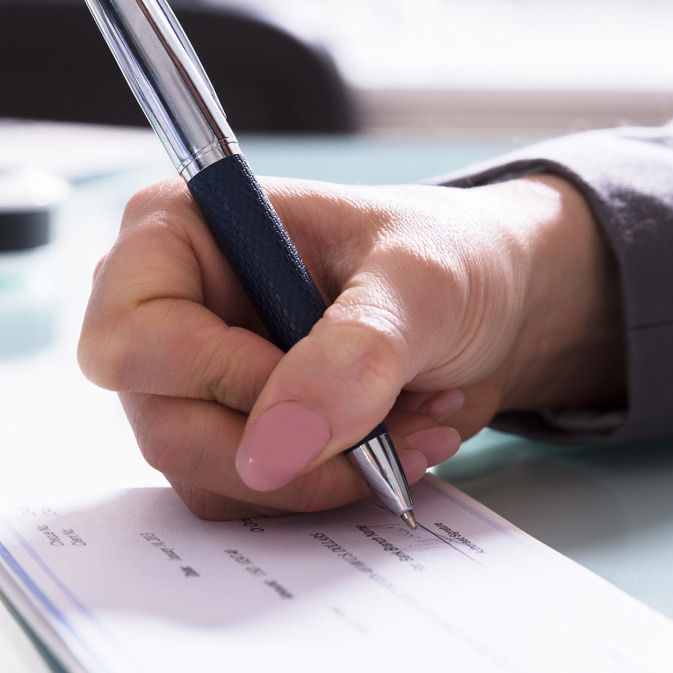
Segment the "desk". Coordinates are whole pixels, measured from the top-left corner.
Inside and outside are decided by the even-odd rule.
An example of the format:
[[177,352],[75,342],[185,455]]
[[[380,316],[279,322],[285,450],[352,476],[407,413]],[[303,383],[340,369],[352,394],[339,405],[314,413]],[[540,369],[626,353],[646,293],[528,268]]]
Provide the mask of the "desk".
[[[59,218],[59,242],[54,251],[60,261],[57,282],[62,299],[56,340],[44,351],[0,360],[0,488],[4,491],[76,490],[164,484],[163,478],[143,462],[115,395],[90,385],[79,372],[75,359],[75,348],[94,264],[113,242],[126,198],[143,185],[173,173],[157,146],[156,156],[149,149],[146,162],[130,171],[78,181]],[[544,542],[591,569],[663,613],[673,617],[673,581],[669,570],[673,552],[673,451],[665,443],[641,447],[592,449],[544,446],[487,430],[466,444],[455,458],[436,469],[437,473]],[[258,173],[291,175],[355,182],[398,182],[416,180],[507,149],[507,144],[431,143],[378,139],[322,139],[303,140],[243,138],[242,143]],[[0,668],[15,673],[50,671],[5,609],[0,605]]]

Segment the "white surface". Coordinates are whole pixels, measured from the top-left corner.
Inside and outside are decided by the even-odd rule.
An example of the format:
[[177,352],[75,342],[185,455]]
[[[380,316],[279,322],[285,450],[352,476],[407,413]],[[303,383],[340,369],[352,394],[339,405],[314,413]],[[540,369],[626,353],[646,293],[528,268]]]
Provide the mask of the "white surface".
[[159,141],[150,129],[119,128],[81,124],[66,124],[25,120],[0,119],[0,170],[16,169],[33,170],[37,167],[41,170],[69,180],[87,179],[99,175],[104,175],[133,168],[165,163],[168,169],[170,163]]
[[[321,672],[430,669],[449,651],[452,667],[464,673],[514,671],[523,673],[615,670],[637,673],[658,672],[672,666],[673,624],[572,562],[539,543],[471,499],[436,478],[429,477],[414,488],[419,528],[413,532],[372,498],[340,510],[288,517],[227,522],[201,522],[188,512],[170,488],[104,492],[88,495],[25,494],[4,498],[0,507],[0,577],[4,575],[2,586],[43,641],[71,671],[118,673],[206,671],[223,666],[231,670],[314,671],[318,660]],[[404,633],[404,643],[390,640],[395,633]]]
[[369,128],[453,131],[519,132],[534,129],[553,134],[579,128],[614,125],[626,121],[654,125],[673,117],[673,81],[671,77],[673,6],[668,0],[323,0],[287,0],[281,4],[274,0],[209,0],[212,4],[237,5],[260,8],[300,34],[325,42],[361,104],[365,122]]

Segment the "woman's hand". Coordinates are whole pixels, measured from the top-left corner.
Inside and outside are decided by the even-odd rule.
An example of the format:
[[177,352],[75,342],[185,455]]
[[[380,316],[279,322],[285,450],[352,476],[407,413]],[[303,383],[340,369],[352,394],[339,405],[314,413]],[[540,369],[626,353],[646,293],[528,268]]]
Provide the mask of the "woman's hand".
[[118,391],[146,460],[165,474],[191,510],[205,518],[230,518],[262,513],[315,510],[345,504],[369,492],[343,453],[384,418],[394,436],[409,482],[420,480],[427,467],[453,455],[461,441],[485,426],[498,410],[599,401],[623,392],[618,295],[611,258],[581,197],[568,183],[548,175],[464,190],[430,186],[351,187],[296,180],[265,180],[264,187],[330,308],[309,334],[285,355],[264,338],[264,330],[180,180],[167,181],[137,194],[127,207],[118,242],[98,267],[80,341],[79,360],[84,373],[98,385]]

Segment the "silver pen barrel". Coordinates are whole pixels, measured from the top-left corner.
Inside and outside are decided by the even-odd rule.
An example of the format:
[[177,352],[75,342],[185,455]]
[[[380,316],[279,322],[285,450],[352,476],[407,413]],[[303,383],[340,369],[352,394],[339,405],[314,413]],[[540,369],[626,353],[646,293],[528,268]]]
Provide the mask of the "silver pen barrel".
[[[267,326],[289,344],[296,342],[323,315],[324,303],[271,205],[267,203],[257,182],[242,156],[238,144],[212,86],[186,36],[165,0],[85,0],[141,106],[180,174],[185,178],[218,243],[244,285]],[[382,424],[350,453],[373,491],[387,507],[413,528],[416,524],[412,512],[413,502],[395,448]],[[228,187],[235,189],[243,181],[245,188],[237,193],[225,210],[221,206],[223,184],[212,185],[208,180],[218,168],[227,172]],[[260,259],[260,250],[264,251],[264,274],[251,267],[250,259]],[[286,313],[279,310],[279,286],[288,290],[282,300]],[[253,200],[239,198],[241,192],[253,195]],[[256,241],[250,230],[258,233]],[[231,156],[230,162],[220,161]]]
[[387,431],[366,440],[349,453],[349,457],[359,468],[369,486],[382,502],[392,513],[403,518],[412,528],[417,527],[412,513],[413,505],[413,500],[393,443]]
[[237,141],[226,120],[226,116],[210,82],[192,47],[165,0],[85,0],[137,99],[179,173],[188,181],[206,167],[227,156],[240,153]]

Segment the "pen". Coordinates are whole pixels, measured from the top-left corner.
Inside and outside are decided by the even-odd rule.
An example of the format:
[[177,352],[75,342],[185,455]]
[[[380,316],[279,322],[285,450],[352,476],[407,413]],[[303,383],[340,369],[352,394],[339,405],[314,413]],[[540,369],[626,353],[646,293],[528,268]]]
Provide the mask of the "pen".
[[[209,228],[276,345],[286,351],[307,334],[324,313],[326,306],[281,222],[260,186],[241,151],[207,75],[175,16],[165,0],[85,0],[132,90],[179,173],[184,179]],[[380,424],[357,445],[347,450],[360,469],[367,484],[385,506],[412,528],[416,527],[409,488],[393,444],[384,425]]]

